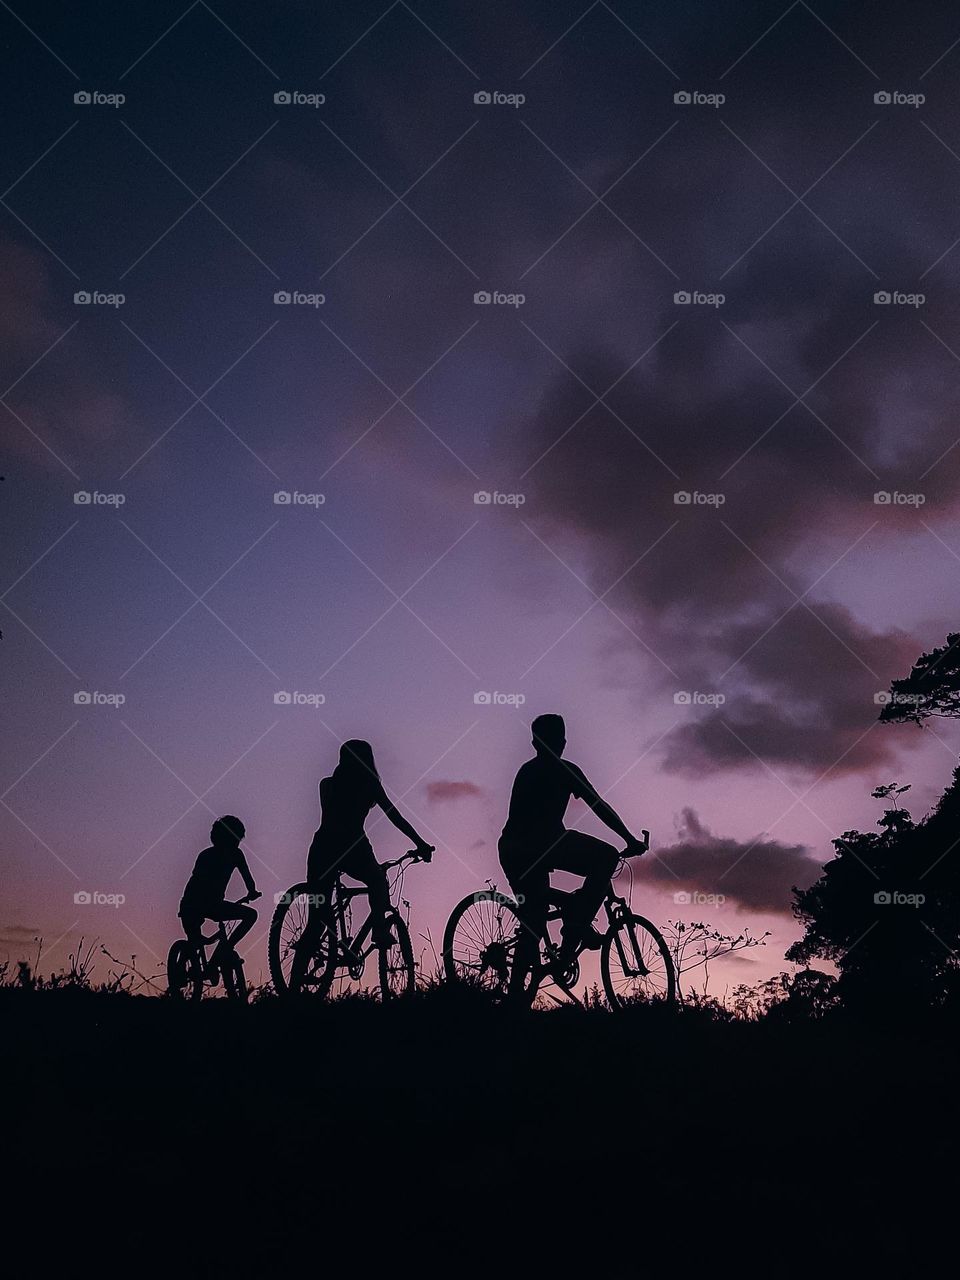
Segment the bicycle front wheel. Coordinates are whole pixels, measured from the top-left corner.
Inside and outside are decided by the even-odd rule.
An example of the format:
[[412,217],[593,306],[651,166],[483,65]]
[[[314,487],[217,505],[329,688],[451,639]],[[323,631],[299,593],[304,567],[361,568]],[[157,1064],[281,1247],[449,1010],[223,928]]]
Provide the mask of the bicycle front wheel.
[[332,983],[337,955],[336,942],[327,911],[317,902],[307,883],[300,883],[289,889],[278,901],[270,927],[268,946],[269,971],[277,994],[326,996]]
[[168,954],[167,966],[168,994],[177,1001],[190,1001],[199,1000],[203,993],[203,976],[201,963],[196,951],[187,941],[181,939],[173,943]]
[[410,994],[415,987],[415,966],[410,936],[406,923],[395,913],[387,917],[392,940],[390,947],[377,948],[381,997],[384,1002]]
[[248,1003],[248,988],[241,958],[232,952],[224,961],[222,968],[222,978],[227,998],[242,1003]]
[[604,988],[610,1007],[619,1009],[635,1003],[654,1003],[673,1004],[676,998],[675,970],[668,946],[657,928],[643,917],[630,913],[625,915],[606,933],[601,954],[601,971]]

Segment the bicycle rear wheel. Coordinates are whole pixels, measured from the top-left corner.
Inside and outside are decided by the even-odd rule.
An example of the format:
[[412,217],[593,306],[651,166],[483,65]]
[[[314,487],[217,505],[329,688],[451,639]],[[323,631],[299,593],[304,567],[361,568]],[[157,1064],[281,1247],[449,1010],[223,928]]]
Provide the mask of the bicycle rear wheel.
[[200,1000],[203,992],[203,974],[200,959],[195,949],[185,940],[181,939],[173,943],[168,954],[167,965],[168,993],[170,997],[178,1001],[187,1001]]
[[453,910],[445,928],[443,943],[443,962],[445,976],[449,982],[470,985],[501,999],[507,995],[519,931],[522,927],[515,902],[493,889],[486,889],[466,896]]
[[655,926],[645,918],[627,912],[605,935],[601,956],[601,972],[605,992],[612,1009],[618,1009],[636,1003],[654,1003],[673,1004],[676,998],[676,982],[673,961],[667,944]]
[[269,971],[277,994],[326,996],[332,983],[337,956],[336,941],[325,904],[318,904],[308,885],[300,882],[281,896],[277,904],[270,927],[268,946]]

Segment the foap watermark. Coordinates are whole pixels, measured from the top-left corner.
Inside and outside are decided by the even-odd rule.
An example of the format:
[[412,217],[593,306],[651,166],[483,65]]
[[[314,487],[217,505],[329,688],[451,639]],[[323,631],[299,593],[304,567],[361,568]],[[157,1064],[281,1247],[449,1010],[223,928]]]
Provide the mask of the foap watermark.
[[273,499],[274,505],[295,506],[305,506],[317,508],[325,503],[325,495],[321,493],[311,493],[296,491],[281,491],[274,492]]
[[73,301],[75,305],[109,306],[117,308],[125,304],[126,296],[122,293],[108,293],[96,290],[82,290],[74,292]]
[[126,96],[122,93],[106,93],[97,90],[93,91],[82,90],[74,92],[73,99],[75,105],[83,105],[109,106],[117,108],[123,105],[126,101]]
[[673,693],[673,701],[676,706],[707,706],[718,707],[724,705],[727,697],[721,693],[711,693],[699,691],[691,691],[681,690]]
[[304,292],[296,290],[279,290],[274,292],[273,299],[275,305],[305,306],[316,308],[325,305],[325,295],[322,293]]
[[873,299],[874,305],[884,305],[907,306],[917,309],[926,303],[926,295],[922,293],[909,293],[897,290],[881,290],[874,292]]
[[674,293],[673,300],[675,305],[689,305],[710,306],[717,308],[725,304],[726,299],[725,294],[697,291],[679,290]]
[[876,491],[873,496],[874,505],[907,506],[919,507],[925,505],[926,497],[921,493],[902,493],[898,491]]
[[676,491],[673,496],[674,505],[712,506],[717,507],[724,505],[726,498],[724,493],[705,493],[698,491]]
[[517,894],[511,897],[494,889],[474,893],[473,898],[474,903],[492,902],[500,906],[522,905],[526,900],[524,894]]
[[526,703],[526,697],[521,693],[510,693],[495,691],[476,691],[473,696],[474,705],[491,706],[507,706],[518,707]]
[[511,306],[517,308],[525,304],[526,298],[525,294],[519,293],[509,293],[497,290],[489,291],[484,289],[474,292],[473,299],[475,305]]
[[102,493],[98,491],[75,491],[73,495],[74,505],[111,506],[118,507],[124,505],[126,498],[123,493]]
[[503,105],[518,108],[526,103],[526,96],[521,93],[506,93],[499,91],[484,91],[476,91],[473,95],[473,101],[475,105]]
[[289,891],[274,893],[274,899],[275,905],[290,905],[297,900],[309,907],[319,907],[327,904],[327,896],[321,893],[304,893],[294,894]]
[[87,905],[121,907],[125,902],[127,897],[122,893],[107,893],[100,891],[91,891],[81,890],[75,892],[73,896],[74,905]]
[[118,709],[126,703],[126,696],[121,693],[109,693],[97,691],[88,691],[83,690],[74,692],[73,699],[74,704],[80,706],[108,706]]
[[676,105],[685,105],[708,106],[716,109],[726,103],[726,96],[722,93],[707,93],[697,90],[680,90],[673,93],[673,100]]
[[919,907],[925,903],[927,897],[921,893],[907,893],[895,890],[889,891],[882,890],[873,893],[873,901],[875,905],[893,905]]
[[686,891],[682,890],[673,894],[673,900],[676,905],[723,907],[727,897],[721,893],[710,893],[697,890]]
[[305,706],[316,708],[325,704],[326,700],[325,695],[321,693],[311,693],[296,691],[276,691],[273,696],[274,704],[280,706]]
[[873,93],[873,101],[875,105],[890,105],[907,106],[917,109],[926,102],[926,96],[921,93],[907,93],[897,90],[880,90]]
[[873,699],[875,705],[882,706],[892,705],[916,708],[926,702],[926,695],[897,692],[886,690],[874,692]]
[[283,90],[274,92],[273,101],[275,105],[309,106],[315,108],[325,104],[326,98],[324,94],[315,92],[306,93],[298,90]]
[[524,505],[526,500],[525,495],[521,493],[508,493],[497,491],[476,491],[473,496],[474,505],[512,506],[517,507]]

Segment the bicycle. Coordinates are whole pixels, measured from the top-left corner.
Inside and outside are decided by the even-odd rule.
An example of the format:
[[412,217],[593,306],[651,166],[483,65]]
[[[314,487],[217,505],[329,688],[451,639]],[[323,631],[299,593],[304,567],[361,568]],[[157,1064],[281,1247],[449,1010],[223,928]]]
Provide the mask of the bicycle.
[[[522,928],[517,903],[488,882],[487,889],[467,895],[454,909],[446,925],[443,942],[443,965],[447,981],[474,984],[500,1000],[507,996],[517,942]],[[600,954],[600,969],[605,996],[612,1009],[621,1009],[634,1002],[673,1004],[677,996],[675,967],[666,941],[653,923],[632,911],[628,900],[616,893],[611,881],[603,904],[607,921]],[[551,887],[548,896],[547,926],[538,942],[539,960],[525,980],[524,997],[531,1004],[545,978],[549,978],[570,998],[579,979],[582,947],[562,971],[558,966],[559,942],[550,932],[550,925],[563,921],[563,910],[573,893]],[[626,856],[622,856],[620,870],[626,864]]]
[[[370,910],[354,936],[352,904],[355,898],[368,895],[367,886],[347,887],[338,873],[334,881],[329,903],[306,882],[296,884],[279,897],[271,924],[268,946],[270,974],[277,993],[283,995],[310,995],[323,999],[329,994],[340,970],[341,995],[349,982],[361,983],[368,958],[377,953],[377,984],[383,1002],[409,994],[415,986],[415,964],[408,927],[393,901],[383,920],[390,944],[381,947],[374,938],[373,919]],[[383,863],[384,870],[400,869],[391,889],[391,897],[399,893],[406,864],[430,859],[413,849],[400,858]]]
[[[171,945],[167,961],[168,995],[177,1000],[195,1001],[203,997],[205,985],[213,989],[222,980],[227,998],[246,1003],[249,995],[243,968],[243,961],[232,945],[225,921],[220,921],[216,932],[208,936],[201,933],[197,944],[193,945],[189,939],[178,939]],[[247,895],[238,901],[243,904],[259,898],[260,893]],[[206,949],[213,944],[218,944],[208,962]],[[216,965],[216,976],[210,977],[212,965]]]

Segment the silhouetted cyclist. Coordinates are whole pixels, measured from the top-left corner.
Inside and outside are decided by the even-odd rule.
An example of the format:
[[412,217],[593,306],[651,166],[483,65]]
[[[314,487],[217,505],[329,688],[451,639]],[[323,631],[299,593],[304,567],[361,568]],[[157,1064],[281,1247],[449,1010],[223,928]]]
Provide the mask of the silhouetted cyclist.
[[[181,899],[178,913],[188,940],[196,944],[200,937],[204,920],[240,922],[230,936],[230,944],[234,947],[249,931],[258,919],[256,910],[241,902],[225,901],[226,890],[234,872],[239,871],[250,899],[260,897],[240,843],[245,835],[245,827],[239,818],[227,814],[213,823],[210,834],[212,845],[200,852]],[[209,976],[215,976],[215,952]]]
[[599,949],[602,940],[592,925],[621,855],[613,846],[586,833],[564,829],[563,817],[571,795],[585,801],[606,825],[623,839],[632,855],[646,851],[646,843],[634,837],[613,809],[600,796],[579,767],[561,758],[566,744],[564,720],[559,714],[539,715],[531,725],[536,756],[520,767],[512,789],[508,817],[498,844],[501,864],[517,899],[521,926],[511,977],[511,995],[520,996],[526,976],[537,959],[540,939],[545,927],[550,871],[561,870],[585,877],[582,886],[569,900],[565,911],[558,967],[563,967],[576,955],[578,948]]
[[[367,885],[375,942],[381,947],[390,945],[390,931],[383,918],[390,905],[386,874],[376,857],[364,830],[365,821],[373,806],[379,806],[393,825],[411,840],[425,860],[429,861],[433,849],[404,818],[386,795],[377,770],[371,745],[364,740],[349,740],[342,745],[337,766],[331,775],[322,779],[319,785],[321,820],[310,847],[307,864],[307,880],[311,893],[320,895],[320,903],[329,904],[335,877],[342,872]],[[308,932],[325,916],[311,908]],[[305,965],[309,948],[304,946],[302,960]]]

